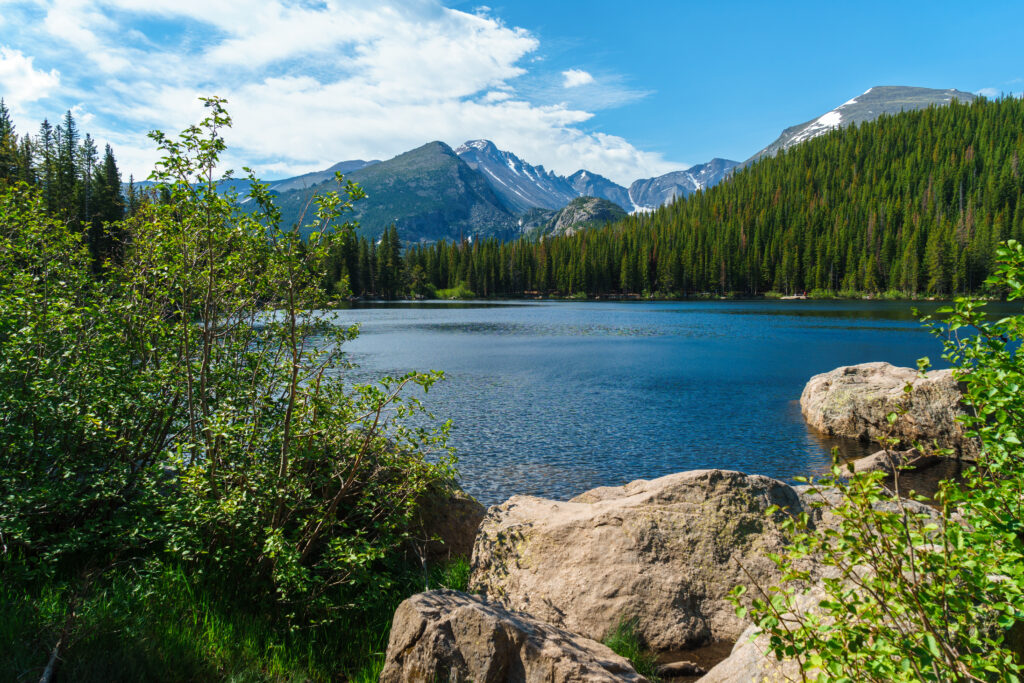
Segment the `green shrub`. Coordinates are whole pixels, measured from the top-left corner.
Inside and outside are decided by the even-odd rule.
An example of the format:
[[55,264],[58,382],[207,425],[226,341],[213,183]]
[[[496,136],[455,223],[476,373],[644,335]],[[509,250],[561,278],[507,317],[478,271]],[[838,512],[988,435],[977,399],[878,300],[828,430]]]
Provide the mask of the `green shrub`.
[[[874,681],[1020,681],[1022,666],[1020,642],[1014,642],[1024,619],[1024,449],[1020,444],[1024,422],[1024,358],[1019,353],[1024,334],[1024,314],[989,321],[982,302],[959,298],[953,307],[939,311],[949,316],[945,322],[930,322],[934,331],[946,337],[946,357],[954,364],[970,414],[963,420],[968,430],[983,446],[977,464],[966,468],[963,482],[943,482],[935,499],[939,520],[912,508],[881,486],[882,473],[858,475],[837,466],[816,488],[832,488],[839,497],[826,505],[840,522],[835,531],[811,527],[806,512],[791,521],[792,549],[776,560],[783,573],[783,584],[759,591],[748,614],[768,638],[772,654],[798,661],[806,679]],[[986,286],[1012,300],[1024,300],[1024,249],[1012,240],[998,251],[1001,261]],[[821,583],[826,596],[813,611],[793,612],[794,600],[807,590],[811,579],[799,561],[814,555],[836,574]],[[898,411],[888,415],[891,422],[902,418]],[[738,604],[743,588],[733,594]]]
[[[75,581],[54,581],[29,587],[0,581],[0,643],[0,681],[38,680],[60,632],[69,627],[61,652],[60,677],[64,680],[104,683],[111,680],[180,681],[215,680],[256,681],[335,681],[342,674],[352,681],[378,679],[383,663],[394,610],[403,599],[423,589],[422,576],[414,565],[391,565],[386,571],[394,579],[387,590],[368,597],[361,609],[339,611],[330,623],[290,629],[265,604],[252,602],[236,578],[212,575],[196,576],[189,566],[150,561],[138,566],[109,570],[83,594]],[[446,568],[434,568],[436,576],[446,576]],[[69,607],[74,607],[75,618],[68,620]],[[0,574],[10,567],[0,563]]]
[[399,581],[392,558],[400,555],[419,494],[433,482],[451,479],[454,461],[446,444],[447,424],[429,430],[407,420],[422,407],[403,390],[419,385],[425,392],[441,375],[413,373],[367,386],[345,387],[341,347],[357,330],[333,325],[319,279],[332,241],[353,228],[337,221],[363,193],[355,184],[319,197],[305,226],[284,227],[266,187],[253,180],[248,212],[216,190],[215,170],[224,145],[221,132],[231,121],[217,98],[206,100],[211,116],[176,139],[153,134],[164,155],[155,174],[162,200],[148,203],[116,231],[126,237],[117,263],[108,263],[102,280],[93,276],[81,237],[45,215],[38,194],[21,186],[0,190],[0,553],[8,566],[4,579],[68,585],[67,596],[101,584],[106,571],[159,556],[219,585],[244,587],[245,598],[294,628],[311,628],[344,614],[362,614],[377,594],[390,594]]
[[465,282],[459,282],[455,288],[437,289],[435,293],[438,299],[471,299],[476,298],[476,294],[471,290]]

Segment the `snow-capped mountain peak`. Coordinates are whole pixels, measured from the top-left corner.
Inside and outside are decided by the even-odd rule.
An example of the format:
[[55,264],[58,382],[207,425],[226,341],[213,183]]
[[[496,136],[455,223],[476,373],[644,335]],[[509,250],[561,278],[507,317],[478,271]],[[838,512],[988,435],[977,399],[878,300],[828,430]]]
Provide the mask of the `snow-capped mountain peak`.
[[765,156],[772,156],[783,150],[841,127],[871,121],[883,114],[891,114],[925,108],[929,106],[949,104],[952,100],[971,101],[976,95],[954,89],[935,89],[899,86],[874,86],[832,110],[810,121],[785,129],[774,142],[747,160],[744,166]]
[[653,178],[637,180],[629,187],[629,196],[635,211],[648,211],[697,191],[710,188],[729,175],[738,162],[716,158],[704,164],[695,165],[685,170],[672,172]]
[[532,166],[510,152],[500,150],[490,140],[472,140],[460,145],[455,151],[470,167],[481,173],[508,207],[515,212],[520,213],[532,208],[560,209],[578,195],[564,178],[547,171],[541,166]]

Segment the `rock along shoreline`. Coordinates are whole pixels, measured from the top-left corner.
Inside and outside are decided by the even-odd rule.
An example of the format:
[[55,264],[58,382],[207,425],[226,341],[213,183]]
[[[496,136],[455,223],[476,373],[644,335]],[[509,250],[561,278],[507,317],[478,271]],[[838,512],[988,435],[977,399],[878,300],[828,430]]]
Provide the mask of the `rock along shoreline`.
[[[630,664],[599,642],[622,621],[629,621],[642,642],[656,652],[679,652],[723,642],[736,643],[728,657],[706,672],[692,662],[662,667],[667,681],[677,674],[707,683],[757,681],[774,676],[799,675],[793,664],[764,656],[765,644],[751,638],[755,627],[738,617],[727,596],[733,586],[773,585],[781,577],[770,556],[784,551],[786,542],[781,526],[786,516],[807,512],[815,525],[830,523],[814,510],[806,487],[795,487],[765,476],[713,469],[689,471],[618,486],[592,489],[564,502],[517,495],[486,510],[463,494],[453,496],[451,510],[437,502],[422,522],[425,530],[458,553],[472,547],[469,594],[444,590],[421,593],[402,602],[395,614],[381,683],[451,681],[493,682],[508,681],[647,681]],[[826,435],[889,442],[907,450],[894,456],[901,462],[921,462],[912,445],[950,449],[960,457],[972,458],[977,451],[955,418],[963,412],[959,389],[949,370],[933,371],[920,378],[917,371],[880,362],[840,368],[811,378],[801,396],[801,409],[809,424]],[[880,453],[858,462],[859,470],[892,468],[893,458]],[[805,568],[815,580],[823,577],[823,569],[809,559]],[[884,417],[898,406],[906,412],[893,426]],[[767,516],[770,505],[783,511]]]

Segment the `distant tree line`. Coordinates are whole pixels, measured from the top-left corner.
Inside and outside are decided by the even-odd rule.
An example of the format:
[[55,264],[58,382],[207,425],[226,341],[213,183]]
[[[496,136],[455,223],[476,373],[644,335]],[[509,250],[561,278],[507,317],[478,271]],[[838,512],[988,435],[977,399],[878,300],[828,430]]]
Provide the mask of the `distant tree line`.
[[[649,213],[639,213],[606,227],[553,238],[504,242],[490,239],[417,245],[401,253],[394,233],[379,245],[356,243],[335,275],[349,274],[354,293],[386,296],[465,286],[480,296],[516,296],[532,293],[570,295],[605,295],[656,294],[679,297],[703,293],[757,295],[767,292],[887,293],[904,296],[945,295],[978,291],[992,269],[996,245],[1007,239],[1024,240],[1022,157],[1024,153],[1024,101],[1007,97],[996,101],[979,100],[882,117],[873,122],[840,129],[753,164],[717,186]],[[386,282],[379,279],[382,264],[388,273]]]
[[108,259],[116,257],[119,251],[120,237],[108,228],[113,223],[136,211],[141,200],[132,182],[126,197],[122,190],[122,181],[112,148],[106,144],[102,156],[90,134],[82,135],[71,111],[67,112],[59,123],[53,125],[47,120],[43,121],[36,135],[18,135],[5,102],[0,98],[0,188],[19,182],[38,187],[47,213],[67,223],[74,231],[85,233],[87,245],[97,267]]

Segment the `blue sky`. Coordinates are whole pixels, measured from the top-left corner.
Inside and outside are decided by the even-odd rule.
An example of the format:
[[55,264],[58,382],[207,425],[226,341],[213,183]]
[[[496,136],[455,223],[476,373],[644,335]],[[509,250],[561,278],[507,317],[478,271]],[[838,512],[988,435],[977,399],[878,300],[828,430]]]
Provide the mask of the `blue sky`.
[[236,125],[229,137],[231,165],[249,164],[267,179],[322,168],[344,158],[387,158],[434,138],[456,145],[483,136],[529,161],[566,174],[583,167],[624,183],[720,157],[743,160],[769,142],[785,127],[811,119],[875,85],[911,85],[997,94],[1024,90],[1024,61],[1018,46],[1024,3],[868,2],[636,2],[524,0],[486,5],[458,0],[300,1],[127,0],[31,2],[0,0],[0,94],[12,109],[20,131],[35,130],[43,117],[53,120],[72,107],[85,130],[113,145],[124,170],[144,177],[157,155],[144,134],[154,128],[176,131],[199,117],[198,95],[226,96]]

